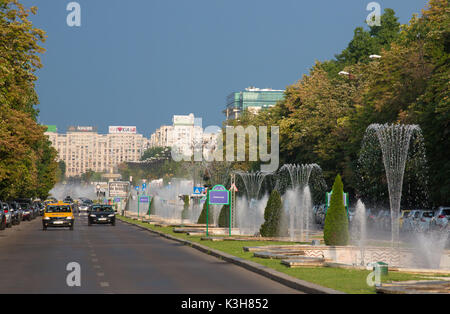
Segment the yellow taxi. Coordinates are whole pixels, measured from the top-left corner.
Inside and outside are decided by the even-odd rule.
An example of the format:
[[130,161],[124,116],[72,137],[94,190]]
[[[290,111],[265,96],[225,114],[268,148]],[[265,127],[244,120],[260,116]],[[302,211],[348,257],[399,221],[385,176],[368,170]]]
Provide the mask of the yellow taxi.
[[58,202],[56,203],[51,203],[47,204],[42,221],[43,225],[43,230],[47,230],[48,227],[68,227],[73,231],[74,223],[74,217],[72,209],[70,204],[62,202]]

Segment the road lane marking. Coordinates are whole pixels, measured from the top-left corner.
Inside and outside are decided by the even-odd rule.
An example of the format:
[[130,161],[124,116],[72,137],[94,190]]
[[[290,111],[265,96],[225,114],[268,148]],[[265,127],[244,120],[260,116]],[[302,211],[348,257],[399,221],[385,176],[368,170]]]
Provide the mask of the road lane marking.
[[97,276],[102,277],[104,276],[104,273],[97,273]]
[[100,286],[103,287],[109,287],[109,282],[100,282]]
[[97,258],[93,258],[92,261],[92,262],[96,263],[94,262],[98,262],[98,259]]

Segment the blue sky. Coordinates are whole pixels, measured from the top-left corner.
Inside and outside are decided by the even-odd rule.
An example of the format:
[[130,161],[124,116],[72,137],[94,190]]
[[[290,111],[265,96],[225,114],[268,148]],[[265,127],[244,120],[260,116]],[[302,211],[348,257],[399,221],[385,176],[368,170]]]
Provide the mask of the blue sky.
[[[44,46],[47,50],[42,59],[44,66],[38,73],[37,91],[40,98],[40,122],[44,124],[56,124],[63,133],[69,125],[94,125],[106,134],[108,125],[136,125],[139,132],[147,136],[162,124],[170,124],[172,115],[193,113],[203,118],[203,125],[221,125],[226,96],[233,91],[241,90],[249,86],[282,89],[298,80],[318,60],[329,59],[346,47],[356,26],[363,26],[369,12],[365,9],[370,0],[316,0],[312,1],[292,0],[78,0],[81,7],[81,27],[69,27],[66,23],[68,0],[22,0],[23,4],[39,6],[38,15],[31,18],[36,26],[45,30],[49,38]],[[408,23],[413,13],[418,13],[426,6],[427,0],[380,0],[381,9],[393,8],[402,23]]]

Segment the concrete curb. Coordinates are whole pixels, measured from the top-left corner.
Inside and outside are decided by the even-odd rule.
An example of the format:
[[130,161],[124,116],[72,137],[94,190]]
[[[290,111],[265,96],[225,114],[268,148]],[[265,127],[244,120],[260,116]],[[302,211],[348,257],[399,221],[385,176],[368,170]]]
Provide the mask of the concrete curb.
[[346,294],[343,292],[339,291],[312,283],[295,278],[283,273],[257,263],[233,256],[224,252],[213,249],[194,242],[182,239],[157,231],[129,222],[119,219],[122,222],[139,228],[145,230],[163,237],[189,246],[207,254],[244,268],[289,287],[309,294]]

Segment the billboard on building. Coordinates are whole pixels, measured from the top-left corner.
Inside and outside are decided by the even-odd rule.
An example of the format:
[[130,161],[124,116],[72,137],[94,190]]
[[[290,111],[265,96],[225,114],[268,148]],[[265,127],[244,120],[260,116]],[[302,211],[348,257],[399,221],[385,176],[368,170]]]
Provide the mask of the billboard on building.
[[112,134],[135,134],[137,133],[137,129],[136,126],[109,126],[109,133]]
[[91,126],[69,126],[67,130],[69,132],[97,132],[97,127]]
[[45,127],[47,127],[46,133],[47,132],[57,133],[57,126],[55,125],[45,125]]

